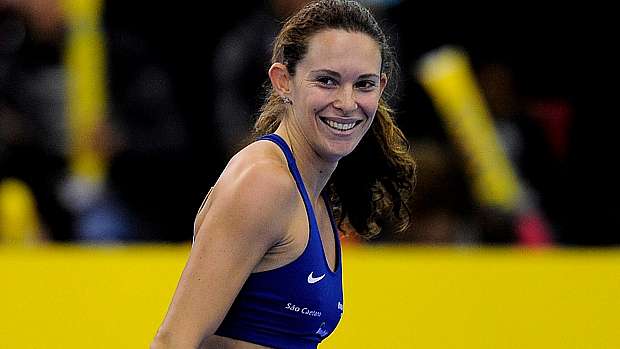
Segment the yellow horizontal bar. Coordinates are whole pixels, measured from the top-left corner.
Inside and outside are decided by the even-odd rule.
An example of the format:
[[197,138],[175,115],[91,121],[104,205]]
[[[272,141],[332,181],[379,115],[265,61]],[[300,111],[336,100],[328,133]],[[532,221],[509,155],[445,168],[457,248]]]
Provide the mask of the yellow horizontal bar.
[[[518,249],[375,247],[347,245],[344,251],[345,302],[343,319],[336,331],[320,348],[529,348],[620,348],[620,337],[617,331],[620,306],[620,249],[555,249],[533,250]],[[191,247],[184,245],[148,245],[96,247],[92,246],[50,246],[38,248],[18,248],[0,247],[0,330],[1,346],[8,348],[145,348],[161,322]]]

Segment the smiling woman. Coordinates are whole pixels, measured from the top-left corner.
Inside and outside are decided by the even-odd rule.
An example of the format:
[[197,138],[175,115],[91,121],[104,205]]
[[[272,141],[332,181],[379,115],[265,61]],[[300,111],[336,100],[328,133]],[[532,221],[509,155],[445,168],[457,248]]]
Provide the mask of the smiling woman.
[[233,157],[199,210],[196,220],[192,250],[166,317],[151,348],[313,348],[335,330],[344,309],[339,229],[368,238],[376,235],[386,223],[402,228],[408,225],[409,213],[405,203],[413,190],[414,163],[409,154],[407,141],[395,124],[383,96],[394,65],[391,52],[384,35],[369,11],[353,1],[325,0],[311,3],[286,22],[274,45],[272,64],[268,74],[272,85],[255,126],[256,140]]
[[[320,120],[333,128],[344,130],[356,128],[366,120],[352,115],[369,115],[378,120],[369,119],[362,127],[361,137],[370,127],[371,135],[351,144],[358,149],[340,161],[326,188],[330,195],[339,228],[344,231],[352,231],[365,238],[372,238],[380,232],[384,224],[389,221],[400,232],[409,225],[409,213],[406,203],[414,188],[415,167],[406,138],[396,125],[387,101],[395,92],[393,80],[397,67],[394,52],[382,30],[370,13],[354,2],[320,1],[306,7],[288,21],[276,39],[273,50],[271,70],[285,68],[288,80],[305,82],[309,87],[315,86],[326,89],[318,106],[309,113],[318,115]],[[254,133],[256,137],[277,131],[286,115],[308,113],[292,105],[293,98],[286,88],[278,89],[278,83],[273,83],[255,126]],[[329,105],[330,97],[337,112],[329,117],[322,113],[321,104]],[[302,69],[302,75],[296,74]]]

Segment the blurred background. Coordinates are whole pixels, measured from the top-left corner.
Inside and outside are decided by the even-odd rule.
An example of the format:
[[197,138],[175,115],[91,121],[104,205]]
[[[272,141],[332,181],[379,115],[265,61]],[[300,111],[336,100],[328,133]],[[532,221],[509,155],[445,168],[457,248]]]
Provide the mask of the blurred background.
[[[217,21],[198,7],[149,4],[147,13],[144,2],[24,0],[2,0],[0,34],[0,173],[5,197],[18,189],[33,203],[35,220],[20,232],[38,241],[189,241],[194,213],[226,163],[245,141],[262,100],[269,60],[269,47],[283,19],[305,1],[262,1],[242,6],[222,4]],[[547,243],[565,245],[607,245],[620,243],[613,217],[618,208],[617,200],[603,200],[618,185],[611,161],[611,130],[604,118],[608,112],[597,75],[608,74],[605,66],[605,23],[601,20],[601,32],[575,24],[588,14],[572,14],[566,9],[505,8],[457,11],[403,1],[369,1],[390,36],[400,58],[400,73],[394,79],[397,95],[390,100],[397,112],[397,121],[411,141],[412,152],[418,162],[418,188],[412,202],[413,224],[409,232],[396,235],[387,231],[380,240],[408,243],[476,244]],[[423,66],[439,66],[434,60],[455,53],[466,66],[451,69],[465,71],[476,86],[456,77],[449,83],[458,90],[476,89],[468,97],[454,96],[442,101],[436,94],[452,87],[438,86]],[[443,114],[441,103],[455,105],[458,119],[460,105],[474,103],[482,107],[471,115],[461,113],[465,119],[490,119],[491,127],[474,127],[473,139],[489,138],[485,149],[473,150],[464,125],[455,125]],[[496,199],[491,185],[496,182],[518,186],[513,199]],[[508,170],[477,183],[489,168],[479,164],[498,160]],[[18,233],[4,223],[2,236]],[[536,212],[534,220],[526,218],[531,210]],[[506,162],[488,156],[495,153]]]
[[[11,316],[22,316],[25,322],[0,319],[0,348],[3,335],[24,347],[30,347],[8,330],[23,331],[34,299],[49,299],[37,293],[42,281],[33,277],[49,273],[47,285],[65,301],[46,309],[67,323],[58,309],[73,307],[77,315],[84,309],[75,304],[101,298],[101,287],[90,284],[93,269],[102,280],[128,285],[140,280],[145,293],[155,292],[159,298],[147,300],[136,294],[135,302],[146,302],[142,310],[143,333],[133,343],[146,344],[161,321],[190,247],[194,214],[231,156],[243,146],[262,100],[271,44],[283,20],[306,1],[219,2],[217,11],[202,4],[107,0],[0,0],[0,270],[0,279],[7,282],[0,293]],[[585,307],[570,319],[585,315],[609,320],[620,304],[603,295],[620,290],[618,211],[618,170],[612,152],[616,147],[611,120],[616,109],[609,84],[616,82],[617,65],[612,54],[612,19],[607,11],[513,4],[479,7],[392,0],[366,0],[390,37],[399,58],[400,72],[392,80],[396,93],[390,100],[418,165],[416,192],[411,202],[412,228],[400,234],[387,230],[374,242],[345,238],[351,265],[367,268],[360,258],[383,260],[401,256],[386,268],[404,263],[411,266],[409,277],[396,276],[400,291],[418,292],[409,306],[418,306],[431,296],[455,302],[446,290],[455,285],[470,287],[469,301],[478,299],[477,288],[501,287],[501,297],[514,295],[510,310],[527,309],[537,312],[566,288],[579,287],[597,309]],[[541,332],[530,342],[516,346],[490,339],[477,341],[479,329],[460,332],[464,341],[445,346],[413,336],[403,327],[398,342],[383,347],[410,347],[416,340],[425,347],[615,347],[561,344]],[[428,273],[421,261],[447,261],[435,270],[452,275],[470,264],[464,275],[486,275],[488,283],[474,287],[471,276],[452,279]],[[603,326],[591,326],[581,338],[600,338],[620,346],[618,336]],[[540,261],[551,268],[517,276],[495,270],[497,261],[522,271]],[[514,301],[533,275],[535,280],[558,280],[531,293],[529,298]],[[346,290],[365,307],[373,304],[350,287]],[[355,330],[347,330],[336,345],[343,348]],[[106,284],[105,290],[119,299],[129,297]],[[27,294],[34,297],[16,304],[8,299]],[[526,323],[537,317],[529,313],[515,316]],[[348,283],[355,284],[358,271],[351,271]],[[564,275],[576,277],[575,284],[565,284]],[[427,288],[442,279],[441,291]],[[121,276],[131,264],[135,274]],[[576,296],[565,304],[587,301]],[[567,322],[557,324],[560,337]],[[450,303],[453,309],[471,303]],[[161,267],[151,276],[153,263]],[[392,317],[395,309],[381,309]],[[497,334],[511,329],[493,328]]]

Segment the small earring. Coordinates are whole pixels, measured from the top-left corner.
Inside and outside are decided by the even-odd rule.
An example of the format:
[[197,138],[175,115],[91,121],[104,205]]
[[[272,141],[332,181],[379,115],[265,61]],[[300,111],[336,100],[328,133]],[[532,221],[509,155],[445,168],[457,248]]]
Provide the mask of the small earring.
[[293,104],[290,98],[286,96],[283,96],[282,99],[285,104],[289,104],[291,105]]

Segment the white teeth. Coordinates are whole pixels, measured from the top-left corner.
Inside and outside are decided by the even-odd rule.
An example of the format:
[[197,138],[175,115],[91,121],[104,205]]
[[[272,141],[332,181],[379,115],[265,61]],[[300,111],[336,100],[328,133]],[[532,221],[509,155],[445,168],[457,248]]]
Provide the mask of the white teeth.
[[356,124],[355,122],[349,123],[341,123],[330,120],[325,120],[326,123],[332,128],[342,131],[344,131],[352,129]]

